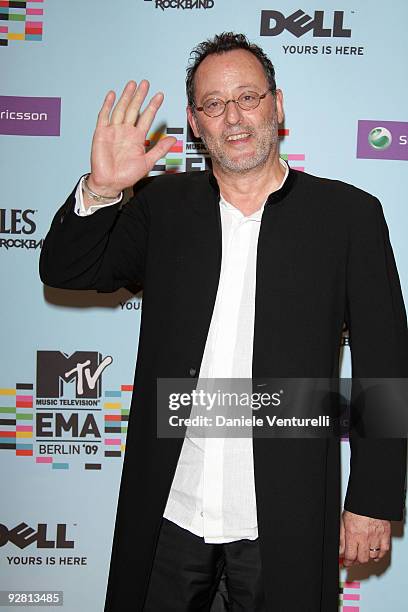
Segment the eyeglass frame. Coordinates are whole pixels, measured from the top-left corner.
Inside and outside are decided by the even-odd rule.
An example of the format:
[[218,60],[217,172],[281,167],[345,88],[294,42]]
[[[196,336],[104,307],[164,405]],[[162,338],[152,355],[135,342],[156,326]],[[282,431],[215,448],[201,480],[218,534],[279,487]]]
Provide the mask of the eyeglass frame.
[[[220,98],[209,98],[209,100],[217,100],[224,103],[224,107],[221,113],[217,115],[208,115],[205,111],[203,106],[197,106],[194,102],[194,107],[197,111],[204,112],[205,115],[211,118],[219,117],[223,115],[226,109],[229,102],[235,102],[241,110],[247,111],[254,110],[259,107],[261,100],[264,99],[269,92],[273,93],[277,90],[268,87],[268,90],[262,94],[257,94],[259,97],[257,105],[252,108],[248,109],[242,108],[239,103],[239,98],[248,91],[244,91],[237,99],[230,99],[225,101]],[[251,93],[257,93],[256,91]]]

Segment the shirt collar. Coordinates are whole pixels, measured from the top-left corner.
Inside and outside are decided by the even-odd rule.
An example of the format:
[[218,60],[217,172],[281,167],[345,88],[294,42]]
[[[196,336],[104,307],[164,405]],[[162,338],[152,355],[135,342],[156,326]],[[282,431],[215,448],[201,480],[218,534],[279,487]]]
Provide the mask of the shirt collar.
[[[244,217],[243,213],[235,206],[226,200],[220,192],[219,204],[222,208],[239,214],[240,216]],[[250,215],[245,218],[249,219],[259,221],[260,221],[262,216],[263,211],[268,198],[266,198],[261,207],[256,211]],[[285,168],[285,173],[283,178],[276,191],[280,190],[284,184],[288,176],[289,172],[289,167],[287,163],[283,159],[279,157],[279,161],[281,165]]]

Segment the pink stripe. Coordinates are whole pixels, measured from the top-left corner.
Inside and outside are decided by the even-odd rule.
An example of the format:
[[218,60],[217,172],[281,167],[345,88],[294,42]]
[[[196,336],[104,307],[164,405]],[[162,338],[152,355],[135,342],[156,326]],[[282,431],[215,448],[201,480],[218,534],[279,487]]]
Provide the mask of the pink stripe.
[[0,26],[0,33],[7,33],[8,31],[8,27]]
[[342,611],[345,612],[360,612],[360,607],[354,606],[343,606]]
[[33,396],[31,395],[17,395],[16,397],[16,401],[27,401],[27,402],[33,399]]
[[303,167],[292,166],[294,167],[292,168],[298,171],[303,172],[304,172],[305,168]]
[[343,585],[343,588],[360,588],[360,583],[359,581],[349,582],[345,581]]
[[120,445],[121,443],[121,439],[111,439],[107,438],[109,439],[105,439],[105,444],[108,445]]
[[43,24],[43,22],[37,21],[26,21],[26,27],[31,28],[42,28]]
[[288,154],[288,160],[292,160],[293,161],[297,160],[297,161],[306,159],[304,154]]
[[33,431],[33,427],[29,425],[17,425],[16,427],[16,431]]
[[28,0],[27,4],[30,4],[36,2],[43,2],[43,0]]
[[43,15],[43,9],[27,8],[26,10],[26,14],[29,15]]
[[350,600],[359,601],[360,599],[360,595],[358,594],[343,594],[343,600]]
[[36,457],[36,463],[51,463],[53,462],[53,458],[51,457]]

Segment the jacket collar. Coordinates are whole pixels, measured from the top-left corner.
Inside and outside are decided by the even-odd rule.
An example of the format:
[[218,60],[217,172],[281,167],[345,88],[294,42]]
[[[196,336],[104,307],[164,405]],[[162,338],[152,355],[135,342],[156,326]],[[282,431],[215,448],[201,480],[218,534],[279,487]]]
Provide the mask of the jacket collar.
[[[284,160],[289,169],[287,178],[286,179],[281,187],[269,195],[265,206],[277,204],[284,201],[287,196],[292,190],[296,182],[297,178],[297,171],[293,170],[289,165],[286,160]],[[218,199],[220,196],[220,191],[218,183],[213,171],[210,169],[207,171],[208,175],[208,179],[214,193]]]

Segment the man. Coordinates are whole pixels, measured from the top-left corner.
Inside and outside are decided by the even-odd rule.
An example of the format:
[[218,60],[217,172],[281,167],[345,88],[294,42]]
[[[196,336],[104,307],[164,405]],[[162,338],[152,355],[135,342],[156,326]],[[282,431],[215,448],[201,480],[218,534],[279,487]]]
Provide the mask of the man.
[[336,377],[343,322],[349,327],[354,377],[406,377],[408,372],[407,320],[400,285],[381,205],[374,197],[350,185],[293,171],[278,158],[278,125],[284,119],[282,91],[276,89],[273,66],[263,51],[240,34],[224,33],[199,45],[187,73],[188,119],[195,136],[202,138],[210,154],[213,170],[157,177],[136,187],[138,193],[123,207],[120,201],[122,189],[139,182],[170,149],[175,139],[167,136],[146,154],[144,140],[164,96],[158,92],[141,113],[149,82],[129,82],[115,107],[113,91],[108,93],[99,114],[92,147],[90,176],[83,178],[55,216],[42,251],[40,267],[42,281],[54,287],[113,291],[136,280],[144,286],[143,308],[135,382],[115,530],[105,612],[209,610],[221,573],[226,581],[230,609],[258,612],[334,612],[338,607],[338,556],[344,556],[346,566],[382,559],[390,547],[390,521],[403,519],[406,440],[351,438],[351,469],[344,510],[340,517],[340,447],[338,438],[221,440],[208,438],[202,445],[190,438],[158,438],[156,430],[156,379],[179,378],[252,377]]

